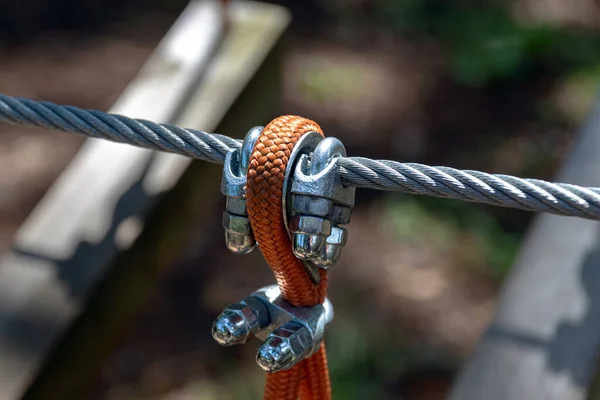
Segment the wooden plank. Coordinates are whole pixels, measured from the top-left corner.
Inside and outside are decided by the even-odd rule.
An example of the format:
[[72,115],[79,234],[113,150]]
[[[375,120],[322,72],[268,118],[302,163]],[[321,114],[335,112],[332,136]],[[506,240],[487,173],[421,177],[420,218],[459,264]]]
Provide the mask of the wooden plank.
[[[450,396],[451,400],[518,400],[533,399],[556,400],[581,400],[586,398],[596,370],[596,364],[600,343],[600,223],[593,221],[549,215],[539,215],[530,228],[510,276],[503,287],[494,319],[455,385]],[[587,123],[583,128],[564,167],[558,175],[556,180],[587,186],[600,186],[600,97]]]
[[[143,187],[140,180],[155,156],[151,151],[90,139],[85,142],[81,150],[37,206],[17,233],[12,252],[4,256],[0,264],[0,400],[21,398],[55,341],[79,313],[89,292],[119,252],[119,225],[130,217],[142,215],[151,208],[154,198]],[[166,35],[140,72],[112,108],[111,112],[166,122],[176,121],[189,97],[189,88],[194,88],[220,40],[222,30],[219,4],[215,1],[193,1]],[[163,181],[174,180],[172,176],[164,176]]]
[[[103,279],[87,297],[86,308],[55,345],[34,382],[26,393],[23,399],[47,399],[50,392],[55,399],[81,399],[110,351],[116,345],[134,316],[155,287],[163,271],[176,260],[184,249],[191,231],[199,222],[218,218],[222,210],[214,208],[223,200],[219,192],[221,167],[200,162],[190,163],[189,159],[160,153],[147,167],[144,178],[132,186],[120,198],[114,211],[119,210],[119,205],[133,200],[140,191],[160,195],[160,201],[147,214],[143,231],[130,248],[115,259],[103,274]],[[188,104],[175,123],[179,125],[210,130],[216,128],[220,133],[242,137],[251,126],[266,122],[275,115],[278,100],[280,69],[280,48],[278,44],[289,21],[289,15],[281,7],[249,2],[233,2],[229,29],[218,52],[211,62],[200,85],[189,96]],[[133,235],[115,234],[114,238],[130,236],[125,242],[131,241],[136,231],[134,222]]]

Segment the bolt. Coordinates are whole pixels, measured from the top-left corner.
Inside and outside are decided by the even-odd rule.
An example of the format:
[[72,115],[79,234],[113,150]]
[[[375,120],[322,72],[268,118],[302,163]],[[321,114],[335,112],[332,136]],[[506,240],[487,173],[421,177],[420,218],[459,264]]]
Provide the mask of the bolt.
[[232,214],[243,216],[247,216],[246,201],[245,197],[239,197],[227,196],[226,201],[226,211]]
[[245,234],[240,234],[233,232],[229,231],[225,231],[225,237],[227,248],[234,253],[240,255],[244,255],[250,253],[255,248],[256,242],[253,236]]
[[239,315],[231,311],[225,311],[217,318],[213,325],[212,332],[213,337],[220,345],[227,346],[245,343],[251,331],[250,327],[244,319]]
[[340,258],[341,252],[347,241],[347,230],[340,227],[334,226],[330,235],[327,237],[326,242],[318,258],[315,262],[321,267],[325,268],[329,268],[336,264]]
[[274,372],[283,369],[287,366],[291,366],[294,356],[291,349],[283,339],[276,337],[271,337],[259,348],[256,359],[257,364],[264,370],[267,372]]
[[333,205],[332,201],[328,199],[311,196],[298,195],[294,195],[292,200],[293,208],[293,212],[298,214],[316,216],[326,218],[330,215]]
[[248,298],[241,302],[228,306],[219,316],[215,321],[212,328],[212,334],[214,339],[220,344],[224,346],[228,346],[245,343],[249,340],[263,327],[269,324],[268,312],[264,304],[257,299]]
[[256,244],[251,228],[249,219],[246,217],[228,213],[226,210],[223,214],[223,218],[222,223],[225,230],[225,238],[226,244],[229,250],[236,254],[242,255],[250,253],[254,248]]
[[329,220],[322,218],[311,216],[302,216],[296,215],[289,220],[289,228],[293,235],[293,250],[296,257],[305,260],[309,260],[318,257],[324,247],[326,239],[331,233],[331,224]]
[[320,235],[312,235],[297,233],[293,233],[293,251],[296,256],[300,259],[305,260],[311,260],[319,256],[324,246],[325,237]]
[[352,211],[353,208],[335,204],[337,205],[333,205],[331,215],[330,213],[330,218],[333,223],[340,224],[346,224],[350,223]]
[[311,334],[308,329],[304,326],[295,322],[288,322],[270,334],[263,344],[260,347],[257,353],[256,360],[257,364],[263,369],[268,372],[274,372],[290,368],[311,354],[314,348],[314,342]]

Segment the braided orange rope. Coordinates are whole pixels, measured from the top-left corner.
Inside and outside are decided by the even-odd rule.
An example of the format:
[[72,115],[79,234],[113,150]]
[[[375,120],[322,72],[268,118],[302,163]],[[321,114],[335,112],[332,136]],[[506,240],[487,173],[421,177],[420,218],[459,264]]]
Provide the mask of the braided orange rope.
[[[273,271],[284,298],[295,306],[309,306],[320,304],[325,300],[327,289],[327,273],[320,269],[320,284],[314,285],[302,262],[293,255],[291,243],[283,221],[282,193],[286,167],[291,152],[299,137],[309,132],[318,132],[323,135],[321,128],[313,121],[298,116],[282,116],[274,120],[264,128],[255,145],[248,169],[246,198],[248,214],[254,235],[267,262]],[[267,375],[264,400],[296,400],[300,394],[300,399],[331,399],[331,394],[325,349],[323,344],[317,353],[290,369]]]

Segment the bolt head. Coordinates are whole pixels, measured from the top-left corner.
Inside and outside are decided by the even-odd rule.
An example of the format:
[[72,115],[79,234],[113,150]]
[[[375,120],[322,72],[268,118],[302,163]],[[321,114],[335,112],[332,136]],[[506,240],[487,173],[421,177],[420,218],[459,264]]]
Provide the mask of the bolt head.
[[311,354],[314,347],[314,342],[308,329],[302,325],[292,322],[288,322],[270,334],[258,351],[256,359],[258,365],[268,372],[275,372],[281,370],[290,368]]
[[291,218],[289,222],[289,228],[293,235],[293,251],[296,256],[303,260],[311,260],[319,256],[325,244],[325,238],[331,234],[331,223],[327,219],[318,217],[301,215],[296,215]]
[[259,349],[257,353],[256,360],[257,364],[264,370],[267,372],[274,372],[291,367],[294,359],[294,356],[290,347],[283,339],[276,337],[269,337]]
[[331,221],[337,224],[346,224],[350,223],[351,219],[352,209],[351,207],[342,206],[337,204],[332,206],[332,211],[330,217]]
[[333,203],[332,201],[328,199],[310,196],[302,195],[294,195],[292,203],[293,208],[293,212],[304,215],[309,215],[323,217],[328,217],[332,211]]
[[289,228],[291,232],[312,235],[318,235],[328,237],[331,233],[331,224],[329,220],[324,218],[311,216],[301,215],[296,215],[291,217],[289,221]]
[[248,325],[241,316],[230,311],[225,311],[214,322],[212,329],[212,335],[215,340],[218,343],[223,346],[228,346],[245,343],[250,333]]
[[333,226],[331,235],[327,237],[327,238],[320,254],[314,261],[322,268],[329,268],[336,264],[340,258],[341,252],[347,241],[347,230],[336,226]]
[[244,255],[252,252],[256,245],[256,241],[252,235],[242,234],[235,233],[230,231],[225,231],[225,239],[227,248],[234,253],[240,255]]
[[331,231],[331,233],[326,239],[326,243],[332,245],[342,246],[342,247],[346,245],[348,233],[346,229],[338,226],[334,226]]
[[251,228],[249,219],[246,217],[233,214],[226,211],[223,214],[222,224],[225,230],[225,239],[228,249],[234,253],[241,255],[250,253],[254,248],[256,244]]
[[229,213],[226,210],[223,214],[222,222],[223,228],[227,231],[234,232],[234,233],[250,235],[252,234],[251,226],[248,217],[238,215]]
[[293,251],[296,257],[303,260],[311,260],[319,257],[322,251],[326,241],[326,237],[321,235],[313,235],[298,233],[293,233]]
[[226,201],[226,211],[232,214],[243,216],[247,216],[246,201],[245,197],[239,197],[227,196]]
[[334,245],[325,245],[321,253],[318,258],[315,262],[319,267],[324,269],[328,269],[334,266],[338,262],[341,255],[342,247]]
[[224,346],[228,346],[245,343],[253,337],[256,331],[261,327],[257,316],[251,307],[243,303],[239,303],[228,306],[222,314],[220,314],[213,324],[212,331],[213,338],[220,344]]

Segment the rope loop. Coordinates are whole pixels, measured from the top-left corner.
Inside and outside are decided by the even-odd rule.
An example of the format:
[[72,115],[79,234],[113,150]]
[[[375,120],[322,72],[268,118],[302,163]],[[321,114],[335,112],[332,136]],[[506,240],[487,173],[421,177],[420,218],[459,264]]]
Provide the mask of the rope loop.
[[[288,302],[297,307],[312,306],[323,303],[326,297],[327,287],[327,272],[323,269],[319,269],[320,278],[318,283],[314,282],[301,260],[295,257],[283,217],[284,210],[282,199],[287,165],[292,151],[299,138],[309,132],[323,133],[319,125],[308,119],[296,116],[282,116],[274,120],[266,126],[257,140],[250,158],[247,176],[246,201],[248,215],[253,232],[260,249],[273,272],[282,295]],[[310,357],[288,370],[268,374],[264,398],[268,400],[280,399],[296,400],[300,394],[301,398],[322,399],[331,399],[330,386],[324,344]]]

